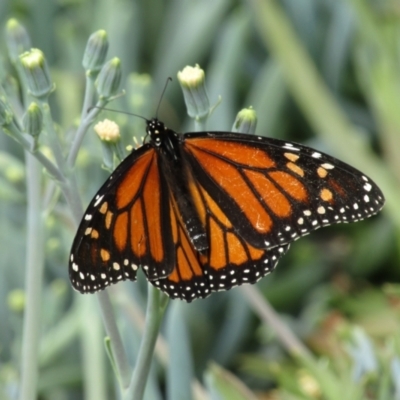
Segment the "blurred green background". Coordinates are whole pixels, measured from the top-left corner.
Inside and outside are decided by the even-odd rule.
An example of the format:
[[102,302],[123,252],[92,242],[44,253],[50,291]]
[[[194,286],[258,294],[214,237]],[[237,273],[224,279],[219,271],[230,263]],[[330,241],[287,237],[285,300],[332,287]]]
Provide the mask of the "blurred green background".
[[[110,44],[107,58],[120,57],[126,95],[112,103],[111,107],[152,117],[168,75],[172,78],[158,115],[170,127],[181,132],[195,129],[186,114],[176,75],[183,67],[197,63],[205,70],[209,97],[213,105],[221,95],[222,102],[207,123],[210,130],[230,130],[238,110],[251,105],[258,112],[258,134],[300,142],[318,148],[364,171],[381,187],[388,201],[383,213],[364,222],[322,229],[294,243],[273,274],[256,284],[293,332],[314,355],[315,365],[305,365],[289,355],[271,326],[264,324],[238,288],[187,304],[171,301],[162,328],[164,340],[158,346],[146,393],[147,399],[186,399],[190,384],[195,384],[195,398],[324,399],[400,399],[399,280],[400,182],[400,3],[395,0],[257,0],[245,1],[223,0],[98,0],[0,1],[0,19],[3,30],[8,19],[15,18],[28,29],[33,46],[44,51],[57,89],[50,98],[53,118],[66,148],[78,123],[83,101],[85,78],[82,59],[88,36],[98,29],[106,30]],[[39,398],[45,400],[118,399],[118,386],[104,348],[104,333],[94,297],[74,294],[68,279],[67,260],[75,228],[62,197],[55,196],[45,207],[45,261],[39,354]],[[26,199],[24,154],[19,145],[2,133],[0,145],[0,399],[18,399],[22,333],[25,299]],[[133,365],[140,340],[146,287],[141,278],[138,284],[124,283],[110,288],[125,346]],[[76,172],[85,206],[109,174],[101,169],[102,155],[100,143],[90,129],[78,158]],[[124,143],[131,144],[133,136],[140,138],[144,133],[143,121],[123,115],[108,114],[121,125]],[[8,88],[16,88],[16,74],[8,58],[4,35],[0,40],[1,83]],[[45,177],[44,192],[50,178]]]

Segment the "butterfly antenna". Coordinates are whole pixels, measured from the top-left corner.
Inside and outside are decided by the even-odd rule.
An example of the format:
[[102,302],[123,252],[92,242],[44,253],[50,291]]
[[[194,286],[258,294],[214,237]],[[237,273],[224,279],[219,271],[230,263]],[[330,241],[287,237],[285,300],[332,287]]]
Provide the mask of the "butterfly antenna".
[[148,122],[148,119],[140,115],[134,113],[122,111],[120,110],[112,109],[104,107],[94,106],[92,106],[87,109],[87,112],[89,112],[93,109],[98,108],[96,109],[102,110],[114,112],[125,114],[132,116],[134,116],[142,119]]
[[156,111],[156,118],[158,118],[158,112],[163,98],[168,85],[172,80],[172,78],[170,77],[168,77],[165,84],[162,92],[160,98]]

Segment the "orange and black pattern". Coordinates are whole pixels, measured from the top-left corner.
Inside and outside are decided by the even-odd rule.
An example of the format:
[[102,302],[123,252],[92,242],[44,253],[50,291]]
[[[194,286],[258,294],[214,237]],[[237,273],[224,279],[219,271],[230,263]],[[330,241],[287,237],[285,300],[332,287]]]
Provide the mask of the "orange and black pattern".
[[138,267],[142,268],[148,280],[171,297],[191,301],[196,298],[208,296],[211,292],[225,290],[244,283],[254,283],[273,270],[281,256],[287,251],[291,242],[323,226],[341,222],[353,222],[375,215],[384,205],[383,194],[374,182],[356,169],[332,157],[307,147],[279,140],[252,135],[222,132],[208,132],[180,134],[166,128],[157,120],[151,120],[146,127],[151,141],[130,154],[112,174],[89,205],[78,230],[72,247],[69,266],[70,278],[74,288],[83,293],[93,293],[121,280],[135,280]]

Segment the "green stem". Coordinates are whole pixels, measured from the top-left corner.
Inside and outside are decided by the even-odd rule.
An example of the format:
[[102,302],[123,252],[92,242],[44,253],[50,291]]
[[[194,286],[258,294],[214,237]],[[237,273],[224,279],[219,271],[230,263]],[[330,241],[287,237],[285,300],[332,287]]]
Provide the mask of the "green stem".
[[140,348],[132,378],[129,388],[124,397],[125,400],[141,400],[143,397],[154,351],[155,346],[164,312],[166,307],[162,303],[160,291],[148,282],[148,299],[146,313],[146,320]]
[[83,381],[85,397],[86,400],[107,400],[107,381],[98,377],[106,377],[105,357],[104,350],[101,345],[103,337],[103,332],[101,320],[99,315],[94,296],[80,296],[77,300],[80,307],[81,323],[81,333],[84,379]]
[[269,326],[274,330],[278,337],[289,353],[295,356],[309,357],[311,355],[307,348],[303,344],[290,330],[281,320],[279,316],[267,300],[263,297],[255,286],[247,285],[243,285],[241,288],[242,292],[253,309],[263,322]]
[[33,153],[31,153],[33,145],[31,138],[28,138],[24,135],[13,125],[5,127],[7,126],[2,127],[4,132],[9,136],[19,143],[22,147],[40,162],[45,168],[50,175],[55,179],[60,182],[64,182],[65,178],[61,171],[57,167],[57,166],[48,159],[41,151],[37,151]]
[[86,82],[84,100],[82,108],[81,116],[81,120],[85,120],[84,119],[88,113],[89,108],[92,104],[94,98],[95,92],[94,77],[87,74],[86,75]]
[[[92,123],[94,119],[101,110],[98,108],[93,108],[82,120],[77,130],[67,158],[67,167],[70,168],[74,166],[78,152],[85,134]],[[104,100],[99,100],[96,105],[96,107],[104,107],[108,103]]]
[[197,132],[201,131],[205,131],[206,130],[206,126],[207,118],[197,119],[199,118],[194,118],[195,131]]
[[67,180],[66,182],[60,185],[63,194],[71,210],[74,220],[76,227],[78,226],[82,218],[83,214],[83,208],[80,196],[77,191],[72,188],[71,180]]
[[65,162],[64,157],[62,151],[61,143],[57,133],[54,127],[54,123],[51,114],[50,107],[47,101],[41,102],[41,107],[43,114],[43,119],[50,146],[54,155],[55,160],[57,165],[61,171],[64,171]]
[[26,152],[26,161],[27,171],[26,176],[28,197],[27,214],[27,243],[26,266],[26,306],[24,316],[22,345],[21,370],[21,386],[19,396],[20,400],[35,400],[37,396],[38,366],[38,352],[41,321],[41,299],[43,279],[44,256],[43,241],[43,225],[41,203],[41,167],[31,154]]
[[128,388],[131,374],[131,368],[128,362],[122,340],[117,327],[115,315],[111,304],[107,290],[97,292],[97,296],[99,303],[106,332],[110,339],[112,352],[114,363],[122,388],[124,389]]

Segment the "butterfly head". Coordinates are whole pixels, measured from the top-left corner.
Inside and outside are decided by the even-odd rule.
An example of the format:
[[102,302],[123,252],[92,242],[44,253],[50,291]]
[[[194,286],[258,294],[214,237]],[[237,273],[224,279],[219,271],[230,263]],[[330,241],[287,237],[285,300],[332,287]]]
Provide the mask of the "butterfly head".
[[152,119],[148,121],[147,122],[147,133],[150,137],[152,142],[157,146],[160,146],[162,142],[163,136],[164,131],[165,132],[166,128],[164,124],[162,122],[155,118]]

